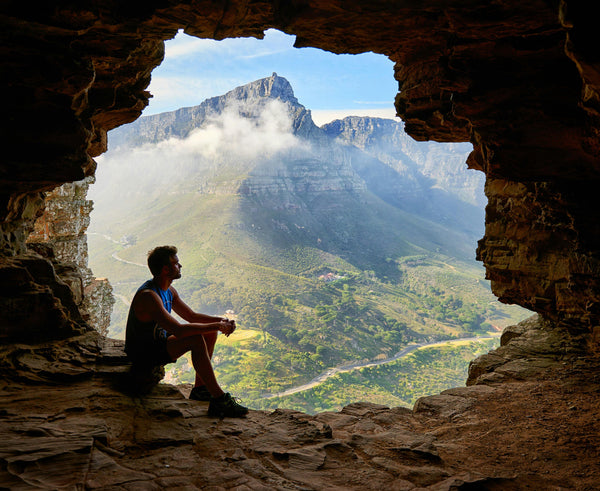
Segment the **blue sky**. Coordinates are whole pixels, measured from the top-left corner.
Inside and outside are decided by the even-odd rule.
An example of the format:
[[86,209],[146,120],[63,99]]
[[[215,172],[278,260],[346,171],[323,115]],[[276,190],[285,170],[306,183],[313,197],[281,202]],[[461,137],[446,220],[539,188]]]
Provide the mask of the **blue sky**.
[[194,38],[180,33],[172,40],[166,42],[166,56],[162,64],[153,71],[151,84],[149,90],[154,96],[144,113],[146,115],[169,111],[182,107],[197,105],[207,98],[220,95],[240,85],[269,76],[274,72],[287,79],[291,83],[298,101],[312,111],[314,120],[319,124],[347,115],[368,115],[393,118],[395,114],[393,103],[397,90],[397,83],[393,77],[393,64],[386,56],[369,53],[357,55],[338,55],[312,48],[293,48],[294,37],[275,30],[267,30],[263,41],[252,38],[238,38],[219,41]]

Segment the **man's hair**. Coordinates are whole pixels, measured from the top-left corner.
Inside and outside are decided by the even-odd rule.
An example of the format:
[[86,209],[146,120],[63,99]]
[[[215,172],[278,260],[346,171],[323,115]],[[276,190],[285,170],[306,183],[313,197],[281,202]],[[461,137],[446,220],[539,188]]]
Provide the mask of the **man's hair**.
[[147,260],[148,266],[153,276],[156,277],[161,273],[163,266],[169,266],[171,257],[177,254],[178,250],[175,246],[170,246],[166,245],[157,247],[148,252]]

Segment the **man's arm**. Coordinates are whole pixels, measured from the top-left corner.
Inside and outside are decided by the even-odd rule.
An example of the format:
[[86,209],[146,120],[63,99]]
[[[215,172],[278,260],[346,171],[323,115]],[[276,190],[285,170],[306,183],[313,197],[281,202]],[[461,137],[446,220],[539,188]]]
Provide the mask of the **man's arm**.
[[135,314],[141,322],[145,322],[154,321],[170,334],[179,337],[183,337],[217,331],[222,332],[228,336],[233,330],[233,326],[222,320],[200,323],[202,322],[181,323],[165,309],[159,296],[154,292],[150,290],[145,290],[138,293],[134,298],[132,306]]
[[179,316],[188,322],[195,323],[212,323],[227,320],[222,317],[212,316],[193,311],[180,297],[175,289],[171,286],[170,288],[173,294],[172,308]]

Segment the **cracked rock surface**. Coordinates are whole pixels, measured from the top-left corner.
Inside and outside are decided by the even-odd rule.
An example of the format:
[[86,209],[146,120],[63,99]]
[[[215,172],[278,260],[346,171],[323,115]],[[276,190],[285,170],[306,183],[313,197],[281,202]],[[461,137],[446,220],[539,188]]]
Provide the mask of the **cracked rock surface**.
[[[600,395],[599,361],[591,355],[572,354],[540,369],[543,347],[554,351],[556,344],[546,344],[548,326],[530,321],[523,335],[511,338],[501,350],[515,367],[508,377],[506,370],[493,379],[491,370],[470,386],[452,389],[419,400],[413,408],[390,408],[366,402],[353,403],[339,412],[320,413],[313,416],[290,410],[252,411],[243,419],[217,419],[207,417],[208,404],[185,399],[191,387],[160,384],[144,397],[129,395],[122,384],[129,370],[120,342],[88,334],[63,346],[79,370],[44,372],[31,377],[48,351],[40,351],[39,356],[12,357],[21,364],[13,367],[14,382],[5,381],[0,394],[0,489],[172,489],[436,489],[596,489],[600,473],[600,420],[597,402]],[[506,354],[511,345],[524,336],[538,343],[529,352],[524,344],[515,347],[519,355]],[[99,355],[93,357],[94,346],[99,346]]]

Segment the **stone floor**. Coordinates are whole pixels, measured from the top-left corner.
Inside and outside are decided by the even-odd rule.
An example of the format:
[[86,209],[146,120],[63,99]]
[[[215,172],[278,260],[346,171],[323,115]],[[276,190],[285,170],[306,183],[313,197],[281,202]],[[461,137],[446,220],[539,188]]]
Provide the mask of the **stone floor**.
[[244,419],[216,419],[207,417],[207,403],[186,400],[188,388],[161,384],[143,398],[129,395],[122,389],[128,368],[118,343],[107,340],[101,356],[93,358],[93,336],[84,336],[62,351],[55,345],[45,351],[22,348],[2,353],[14,366],[13,378],[5,377],[0,388],[0,489],[235,489],[240,490],[303,489],[342,490],[387,489],[402,490],[421,489],[444,490],[471,489],[508,490],[534,489],[555,490],[591,490],[600,488],[600,364],[596,358],[575,357],[549,363],[547,359],[522,357],[519,369],[495,378],[484,384],[458,388],[418,400],[413,410],[358,402],[338,411],[312,416],[290,410],[253,411]]

